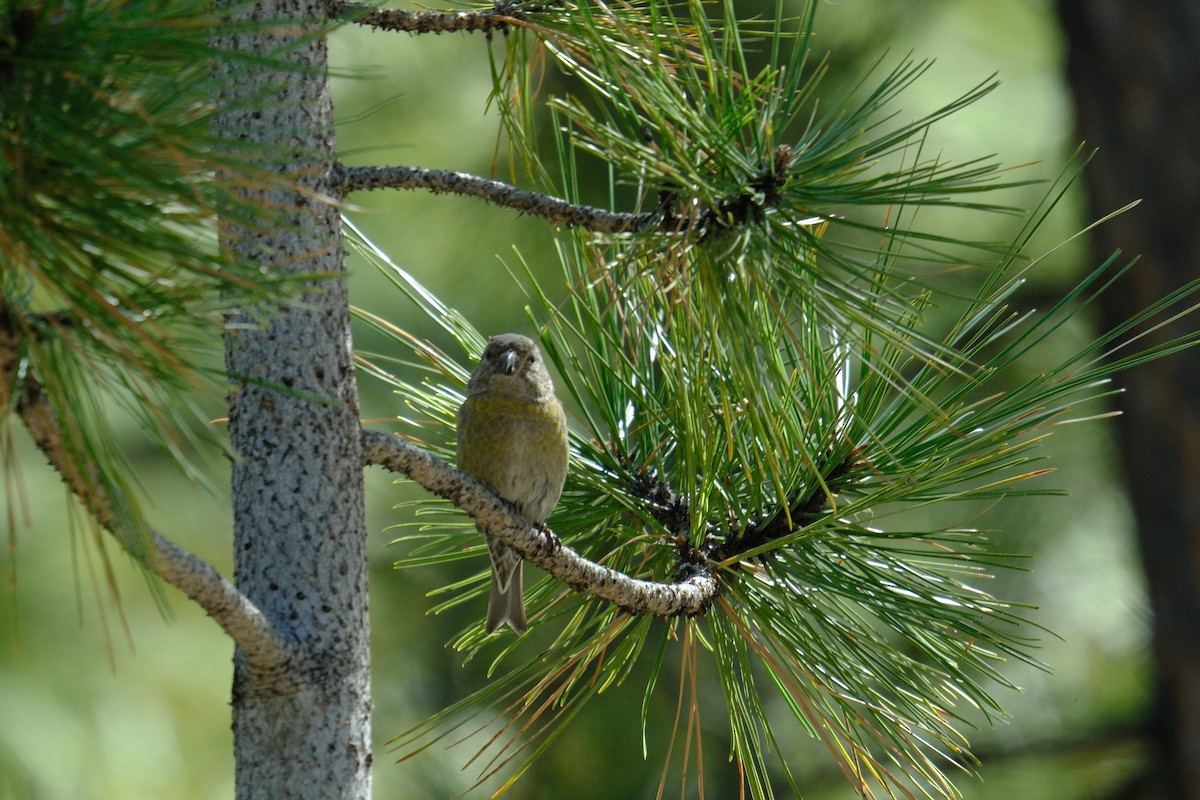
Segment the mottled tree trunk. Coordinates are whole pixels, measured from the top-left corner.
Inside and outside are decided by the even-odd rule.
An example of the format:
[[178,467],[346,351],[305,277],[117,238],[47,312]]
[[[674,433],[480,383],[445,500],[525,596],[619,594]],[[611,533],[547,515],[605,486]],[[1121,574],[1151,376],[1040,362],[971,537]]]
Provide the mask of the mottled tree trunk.
[[[1102,256],[1118,248],[1143,258],[1118,289],[1104,294],[1104,314],[1110,327],[1169,291],[1200,276],[1200,14],[1197,0],[1061,0],[1059,8],[1069,44],[1069,78],[1076,98],[1079,132],[1101,151],[1086,173],[1095,214],[1106,213],[1138,197],[1142,205],[1097,230],[1095,247]],[[1191,350],[1137,369],[1120,380],[1128,391],[1119,401],[1124,414],[1119,421],[1126,473],[1137,519],[1141,550],[1153,611],[1159,686],[1155,733],[1162,761],[1152,771],[1164,781],[1165,796],[1177,800],[1200,800],[1200,351]],[[1196,327],[1191,316],[1178,325]]]
[[[286,193],[245,186],[240,192],[256,198],[268,212],[266,224],[251,229],[227,223],[222,232],[223,246],[270,269],[300,275],[336,275],[314,281],[299,305],[280,310],[260,326],[249,320],[232,320],[226,339],[226,364],[233,381],[229,398],[229,432],[236,457],[232,472],[236,584],[293,643],[298,657],[281,668],[264,670],[237,653],[233,694],[237,798],[369,798],[371,772],[369,640],[362,463],[356,383],[349,336],[350,321],[337,209],[325,199],[338,196],[324,37],[317,36],[297,47],[294,39],[315,26],[276,26],[220,38],[221,46],[263,54],[287,45],[289,60],[309,66],[310,71],[282,71],[234,61],[227,68],[218,133],[228,138],[269,142],[272,161],[264,166],[296,178],[307,191]],[[321,8],[311,0],[264,0],[256,6],[225,4],[241,20],[320,20]]]

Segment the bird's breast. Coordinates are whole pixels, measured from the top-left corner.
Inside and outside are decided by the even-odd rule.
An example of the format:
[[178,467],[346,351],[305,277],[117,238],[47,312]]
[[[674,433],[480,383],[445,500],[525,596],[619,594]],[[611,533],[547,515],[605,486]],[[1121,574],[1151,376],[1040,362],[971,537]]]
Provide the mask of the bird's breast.
[[535,522],[543,522],[558,501],[567,468],[567,442],[565,417],[560,403],[556,400],[545,402],[494,394],[468,396],[458,414],[458,466],[507,499],[516,504],[522,515]]

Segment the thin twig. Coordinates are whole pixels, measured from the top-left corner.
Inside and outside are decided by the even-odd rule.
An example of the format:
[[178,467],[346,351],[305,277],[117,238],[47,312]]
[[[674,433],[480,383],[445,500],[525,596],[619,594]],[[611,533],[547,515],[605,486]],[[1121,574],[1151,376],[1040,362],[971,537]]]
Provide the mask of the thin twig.
[[343,167],[343,195],[354,191],[390,188],[425,189],[437,194],[444,193],[476,197],[498,205],[543,218],[570,227],[582,227],[595,232],[624,233],[659,229],[664,218],[660,212],[626,213],[571,203],[557,197],[519,189],[509,184],[464,173],[434,169],[404,166],[375,166],[371,167]]
[[612,603],[631,613],[670,617],[703,615],[719,593],[719,584],[710,572],[700,570],[676,583],[657,583],[634,578],[585,559],[568,546],[556,542],[544,527],[531,524],[514,512],[511,506],[472,478],[418,447],[390,434],[367,430],[362,434],[365,465],[378,465],[402,474],[468,513],[489,533],[517,550],[522,556],[567,585]]
[[[206,562],[151,529],[147,538],[146,564],[162,579],[177,588],[200,606],[238,644],[252,669],[278,670],[292,660],[293,652],[285,637],[273,628],[261,610]],[[58,420],[41,385],[32,376],[25,376],[16,406],[17,412],[37,446],[100,525],[115,532],[120,523],[111,498],[107,495],[94,464],[81,465],[68,452]]]

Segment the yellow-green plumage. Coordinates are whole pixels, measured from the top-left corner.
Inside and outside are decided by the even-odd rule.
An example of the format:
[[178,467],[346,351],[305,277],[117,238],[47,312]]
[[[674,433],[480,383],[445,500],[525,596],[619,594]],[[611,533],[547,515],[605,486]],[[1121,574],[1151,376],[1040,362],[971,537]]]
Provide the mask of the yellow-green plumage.
[[533,522],[544,522],[557,503],[567,466],[565,415],[558,400],[541,402],[495,394],[484,394],[467,398],[459,415],[459,438],[458,467],[475,477],[501,496],[515,503],[520,514]]
[[[468,384],[467,396],[458,412],[458,467],[515,505],[520,515],[535,523],[544,523],[559,500],[567,471],[568,449],[565,415],[535,344],[528,338],[513,334],[492,337]],[[504,544],[488,538],[493,568],[492,588],[487,625],[488,633],[505,623],[522,633],[526,627],[522,596],[520,556]]]

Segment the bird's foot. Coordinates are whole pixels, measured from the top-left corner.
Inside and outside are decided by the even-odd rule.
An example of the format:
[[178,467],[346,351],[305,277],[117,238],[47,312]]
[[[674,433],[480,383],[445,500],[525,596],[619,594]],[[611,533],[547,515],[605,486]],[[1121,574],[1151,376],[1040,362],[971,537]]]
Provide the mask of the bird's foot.
[[543,523],[539,523],[537,526],[544,537],[550,554],[556,552],[561,546],[561,539]]

